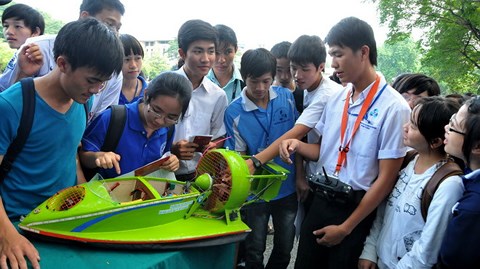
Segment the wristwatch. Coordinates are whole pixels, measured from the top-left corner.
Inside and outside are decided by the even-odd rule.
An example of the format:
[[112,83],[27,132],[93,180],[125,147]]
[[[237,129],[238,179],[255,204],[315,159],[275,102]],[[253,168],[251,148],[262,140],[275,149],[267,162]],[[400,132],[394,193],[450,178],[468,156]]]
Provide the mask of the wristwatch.
[[255,156],[251,156],[250,158],[252,161],[255,168],[256,169],[260,168],[262,165],[262,164]]

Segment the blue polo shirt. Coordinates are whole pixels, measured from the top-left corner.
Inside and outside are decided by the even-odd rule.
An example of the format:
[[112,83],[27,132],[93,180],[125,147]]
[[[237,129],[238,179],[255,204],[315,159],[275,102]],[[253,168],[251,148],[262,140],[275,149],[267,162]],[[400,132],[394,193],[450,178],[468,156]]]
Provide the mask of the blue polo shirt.
[[[147,139],[147,133],[140,118],[138,106],[142,100],[138,100],[130,104],[126,104],[127,117],[125,126],[116,149],[114,152],[121,156],[120,164],[121,174],[127,173],[158,159],[166,152],[170,151],[172,143],[173,135],[171,136],[170,141],[166,141],[167,139],[168,127],[161,128],[153,132],[151,136]],[[103,146],[111,115],[111,109],[107,109],[88,126],[82,139],[82,144],[83,150],[88,151],[98,152]],[[116,172],[114,168],[110,169],[100,169],[99,173],[105,178],[111,178],[119,176]]]
[[[256,154],[267,147],[274,141],[294,126],[298,113],[296,110],[294,97],[288,89],[278,86],[272,86],[269,90],[270,100],[266,109],[257,106],[248,98],[243,90],[240,97],[232,102],[226,109],[225,114],[224,121],[229,139],[226,140],[224,145],[230,149],[238,151],[245,151],[248,155],[252,155]],[[274,200],[285,197],[295,192],[295,166],[286,164],[278,157],[273,161],[291,172],[283,183],[278,195]]]
[[148,84],[147,83],[145,79],[141,76],[138,76],[137,79],[141,81],[142,85],[142,87],[138,96],[136,96],[130,101],[128,101],[126,97],[122,94],[124,93],[120,91],[119,102],[117,103],[121,105],[125,104],[132,103],[142,98],[143,98],[145,89],[146,89]]

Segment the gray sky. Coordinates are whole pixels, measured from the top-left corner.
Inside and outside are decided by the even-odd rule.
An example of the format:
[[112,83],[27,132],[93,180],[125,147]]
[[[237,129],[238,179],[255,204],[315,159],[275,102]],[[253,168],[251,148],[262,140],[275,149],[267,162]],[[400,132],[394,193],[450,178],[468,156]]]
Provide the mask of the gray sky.
[[[263,47],[270,49],[274,44],[284,40],[292,42],[302,34],[317,35],[323,39],[333,25],[344,17],[355,16],[368,22],[374,29],[377,42],[380,46],[386,38],[386,27],[380,27],[375,4],[361,0],[332,0],[328,1],[300,0],[286,0],[269,1],[259,0],[225,1],[218,0],[204,1],[185,0],[181,1],[155,0],[122,0],[126,10],[125,14],[122,20],[123,25],[120,32],[131,34],[141,40],[156,39],[171,39],[175,37],[179,28],[184,21],[191,19],[201,19],[207,21],[213,25],[221,23],[231,27],[236,33],[239,44],[243,44],[246,48]],[[78,19],[81,0],[16,0],[17,3],[23,3],[46,12],[55,18],[67,22]]]

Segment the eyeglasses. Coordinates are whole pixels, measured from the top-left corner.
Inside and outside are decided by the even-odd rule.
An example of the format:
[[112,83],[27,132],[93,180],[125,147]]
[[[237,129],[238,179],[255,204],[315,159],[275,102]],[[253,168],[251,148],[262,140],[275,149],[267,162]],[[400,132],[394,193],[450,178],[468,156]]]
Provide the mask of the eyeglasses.
[[170,124],[177,124],[179,116],[177,116],[169,115],[163,112],[161,113],[154,111],[150,104],[147,104],[148,113],[149,112],[151,112],[156,118],[160,118],[164,119],[165,123]]
[[451,127],[454,125],[454,122],[456,114],[455,112],[451,117],[449,121],[449,126],[448,130],[449,132],[453,132],[464,136],[466,135],[466,133],[459,131]]

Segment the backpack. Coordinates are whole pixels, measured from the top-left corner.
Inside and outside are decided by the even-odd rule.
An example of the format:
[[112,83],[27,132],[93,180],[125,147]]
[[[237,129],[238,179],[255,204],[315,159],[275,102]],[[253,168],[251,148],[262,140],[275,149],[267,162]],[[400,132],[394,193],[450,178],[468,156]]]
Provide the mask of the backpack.
[[[422,216],[425,222],[427,219],[428,209],[430,204],[433,199],[434,194],[438,188],[441,183],[447,178],[451,176],[458,175],[463,175],[463,172],[459,165],[452,160],[454,159],[448,158],[442,166],[436,170],[430,179],[425,186],[422,192],[421,205],[421,210]],[[411,150],[407,152],[402,164],[401,169],[405,168],[415,157],[419,153],[415,150]]]
[[[125,105],[112,105],[109,107],[111,110],[111,115],[109,123],[105,137],[104,143],[99,151],[106,152],[115,151],[118,145],[120,139],[123,133],[126,122],[127,117],[127,113]],[[98,173],[99,168],[87,168],[82,165],[82,169],[85,177],[87,181],[89,180]],[[169,126],[167,134],[167,142],[171,139],[174,130],[173,126]]]
[[[35,112],[35,90],[33,78],[29,77],[20,80],[22,90],[23,106],[22,113],[17,131],[17,135],[9,146],[0,166],[0,184],[1,184],[11,169],[14,161],[18,155],[22,150],[30,133],[33,123]],[[89,112],[88,104],[84,104],[85,111],[86,115],[86,120],[88,123],[88,110]]]

